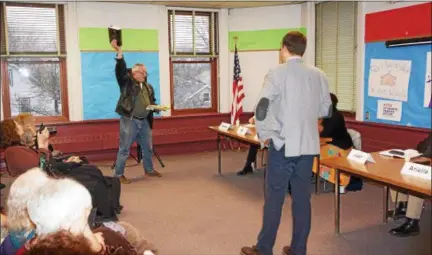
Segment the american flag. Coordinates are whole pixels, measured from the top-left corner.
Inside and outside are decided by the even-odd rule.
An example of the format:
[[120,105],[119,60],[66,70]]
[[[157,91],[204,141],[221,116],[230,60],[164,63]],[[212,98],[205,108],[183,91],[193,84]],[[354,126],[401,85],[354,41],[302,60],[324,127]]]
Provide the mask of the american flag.
[[239,119],[240,116],[243,111],[242,104],[242,102],[245,97],[243,89],[243,84],[241,75],[241,71],[238,54],[237,49],[237,45],[235,46],[234,63],[233,88],[233,100],[231,110],[231,125],[235,125]]

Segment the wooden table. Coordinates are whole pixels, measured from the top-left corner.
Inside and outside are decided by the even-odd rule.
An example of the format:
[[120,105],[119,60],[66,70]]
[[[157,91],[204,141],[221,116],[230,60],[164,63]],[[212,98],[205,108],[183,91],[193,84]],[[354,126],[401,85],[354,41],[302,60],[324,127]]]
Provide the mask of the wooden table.
[[[245,136],[241,136],[237,134],[237,127],[234,127],[226,132],[219,129],[218,126],[210,126],[209,129],[215,131],[217,134],[218,162],[218,173],[221,174],[221,137],[227,137],[241,142],[250,145],[254,145],[261,146],[260,141],[255,139],[256,134],[256,130],[255,127],[252,127],[248,125],[241,125],[248,127],[249,132]],[[332,140],[331,138],[320,138],[320,144],[321,146],[326,144]],[[319,183],[317,180],[316,187],[316,193],[319,188]],[[318,167],[319,165],[319,156],[318,158]]]
[[241,136],[237,134],[237,127],[234,127],[226,132],[219,129],[218,126],[210,126],[209,128],[217,133],[217,137],[218,159],[218,174],[221,175],[221,137],[226,137],[237,140],[243,143],[245,143],[251,145],[256,145],[260,146],[260,142],[254,138],[256,134],[256,129],[253,127],[248,127],[249,132],[245,136]]
[[[335,183],[339,183],[340,173],[344,173],[360,177],[377,183],[383,185],[384,196],[383,201],[384,208],[383,213],[383,222],[387,223],[387,218],[389,191],[389,187],[403,192],[426,199],[431,199],[432,195],[431,190],[431,181],[403,175],[400,173],[405,161],[402,159],[393,158],[380,155],[378,151],[370,154],[377,163],[370,163],[368,162],[364,165],[349,160],[345,157],[339,157],[324,159],[321,160],[321,164],[335,169],[336,179]],[[334,195],[334,214],[335,234],[340,235],[340,190],[336,185]]]

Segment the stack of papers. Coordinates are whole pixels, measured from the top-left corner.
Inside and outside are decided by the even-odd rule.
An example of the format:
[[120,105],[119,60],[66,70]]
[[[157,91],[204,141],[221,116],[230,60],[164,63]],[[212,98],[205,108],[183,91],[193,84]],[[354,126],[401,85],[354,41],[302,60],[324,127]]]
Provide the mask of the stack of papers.
[[418,150],[410,149],[405,150],[395,149],[391,149],[393,150],[388,150],[380,152],[379,154],[384,156],[393,157],[404,158],[402,159],[408,160],[421,156],[422,154],[417,151]]
[[150,105],[145,109],[149,110],[153,110],[166,111],[170,109],[170,107],[169,106],[161,105]]

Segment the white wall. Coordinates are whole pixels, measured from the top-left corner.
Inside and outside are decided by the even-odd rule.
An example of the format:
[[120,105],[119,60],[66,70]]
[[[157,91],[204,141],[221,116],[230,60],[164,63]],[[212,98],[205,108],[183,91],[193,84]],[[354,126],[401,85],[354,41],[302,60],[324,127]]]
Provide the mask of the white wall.
[[[229,10],[228,21],[229,31],[263,30],[268,29],[294,28],[301,27],[301,23],[302,9],[301,5],[282,5],[284,6],[233,9]],[[239,57],[243,80],[245,94],[246,98],[243,102],[243,110],[246,112],[253,111],[258,95],[263,84],[264,78],[268,71],[279,64],[279,51],[258,51],[254,52],[239,52]],[[234,58],[234,52],[229,52],[229,77],[230,83],[228,107],[223,104],[223,112],[229,112],[232,99],[232,86]],[[222,102],[226,104],[226,99]]]

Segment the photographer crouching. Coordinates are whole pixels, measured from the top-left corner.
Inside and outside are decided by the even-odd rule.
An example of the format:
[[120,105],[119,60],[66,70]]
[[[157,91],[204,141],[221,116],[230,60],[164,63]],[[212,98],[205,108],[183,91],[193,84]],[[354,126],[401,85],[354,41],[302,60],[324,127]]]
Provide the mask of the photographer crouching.
[[120,88],[120,97],[116,107],[116,111],[120,116],[120,142],[115,167],[115,176],[118,177],[121,183],[126,184],[131,183],[124,175],[124,171],[125,165],[130,153],[130,148],[135,141],[140,145],[143,161],[143,166],[146,176],[153,177],[162,177],[162,175],[154,169],[152,158],[152,135],[153,111],[147,110],[148,106],[155,104],[155,100],[154,91],[151,85],[147,83],[147,74],[146,67],[142,64],[135,64],[131,70],[128,69],[122,53],[121,47],[117,45],[117,40],[112,40],[111,45],[117,52],[115,72],[118,84]]

